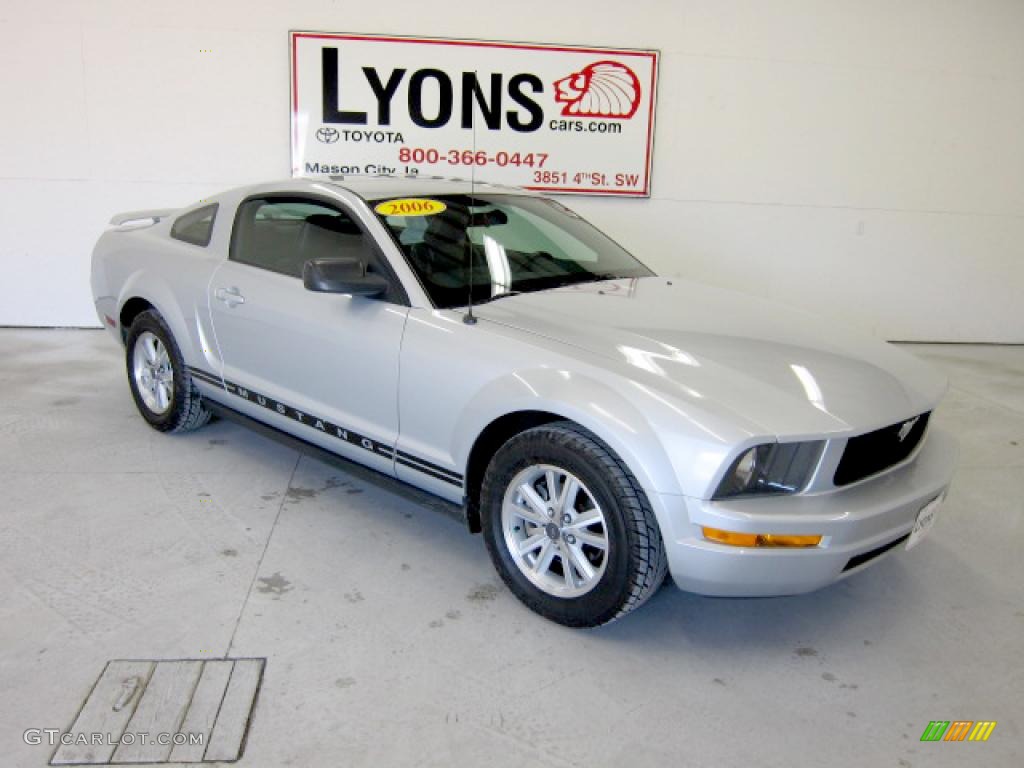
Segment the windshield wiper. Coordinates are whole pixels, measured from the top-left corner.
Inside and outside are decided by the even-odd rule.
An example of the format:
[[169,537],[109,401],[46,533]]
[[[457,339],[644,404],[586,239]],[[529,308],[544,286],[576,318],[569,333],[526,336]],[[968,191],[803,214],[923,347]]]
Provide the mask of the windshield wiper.
[[624,276],[611,274],[605,275],[599,275],[587,273],[580,275],[570,276],[548,287],[551,288],[560,288],[587,283],[600,282],[621,279],[628,279],[628,276]]
[[507,297],[529,293],[556,289],[584,283],[607,281],[621,279],[631,279],[631,276],[610,274],[606,275],[596,275],[587,273],[568,277],[555,283],[527,291],[515,290],[503,291],[475,302],[477,304],[483,304]]
[[488,303],[499,299],[517,295],[521,295],[522,291],[513,290],[509,291],[504,291],[493,295],[487,298],[480,300],[475,303],[481,304]]

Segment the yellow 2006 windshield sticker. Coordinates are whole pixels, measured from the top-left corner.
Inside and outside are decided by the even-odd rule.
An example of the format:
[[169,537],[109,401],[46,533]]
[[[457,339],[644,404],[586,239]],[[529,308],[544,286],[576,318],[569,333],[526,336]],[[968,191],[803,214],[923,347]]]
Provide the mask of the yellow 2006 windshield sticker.
[[376,205],[374,209],[378,214],[385,216],[425,216],[437,214],[443,212],[446,208],[445,204],[436,200],[420,198],[401,198],[382,202]]

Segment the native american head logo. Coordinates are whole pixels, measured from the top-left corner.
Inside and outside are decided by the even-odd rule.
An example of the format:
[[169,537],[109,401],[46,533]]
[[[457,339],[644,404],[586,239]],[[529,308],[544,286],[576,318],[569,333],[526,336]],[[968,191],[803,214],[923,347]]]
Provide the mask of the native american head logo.
[[621,63],[610,61],[598,61],[554,83],[556,101],[565,104],[560,114],[567,116],[628,119],[634,115],[640,104],[641,92],[639,80],[633,71]]

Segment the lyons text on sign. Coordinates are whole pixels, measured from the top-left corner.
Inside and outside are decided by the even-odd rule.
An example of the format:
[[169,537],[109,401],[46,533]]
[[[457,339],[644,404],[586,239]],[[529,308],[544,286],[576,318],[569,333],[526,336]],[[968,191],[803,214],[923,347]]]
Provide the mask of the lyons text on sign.
[[554,192],[635,196],[650,195],[658,58],[657,51],[307,32],[290,32],[292,175],[417,174],[464,178]]

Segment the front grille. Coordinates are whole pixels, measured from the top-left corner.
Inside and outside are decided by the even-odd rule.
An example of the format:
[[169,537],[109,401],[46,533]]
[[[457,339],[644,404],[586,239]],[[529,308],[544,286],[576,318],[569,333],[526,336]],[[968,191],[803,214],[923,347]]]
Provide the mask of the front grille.
[[849,439],[835,472],[833,481],[836,486],[844,486],[880,472],[905,460],[914,450],[925,433],[930,413],[925,413],[913,419],[888,426],[878,430]]

